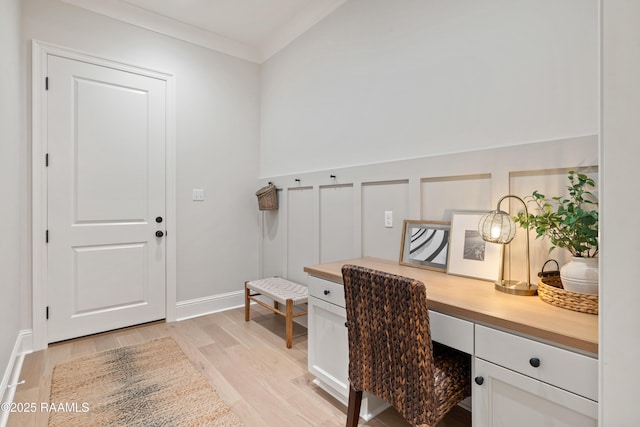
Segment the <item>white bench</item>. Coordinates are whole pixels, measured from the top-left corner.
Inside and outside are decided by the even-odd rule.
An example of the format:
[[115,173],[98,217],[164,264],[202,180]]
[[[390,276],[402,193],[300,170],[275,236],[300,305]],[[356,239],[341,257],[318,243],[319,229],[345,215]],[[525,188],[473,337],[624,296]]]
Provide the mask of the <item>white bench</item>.
[[[269,278],[245,282],[245,321],[250,321],[250,303],[253,301],[270,310],[277,314],[285,317],[286,331],[286,344],[287,348],[292,348],[293,322],[293,318],[302,316],[307,314],[307,311],[297,313],[293,315],[293,306],[307,303],[308,295],[308,291],[307,287],[301,285],[278,277]],[[270,298],[274,301],[273,307],[256,298],[258,296],[262,296]],[[279,304],[284,304],[286,308],[284,312],[280,311]]]

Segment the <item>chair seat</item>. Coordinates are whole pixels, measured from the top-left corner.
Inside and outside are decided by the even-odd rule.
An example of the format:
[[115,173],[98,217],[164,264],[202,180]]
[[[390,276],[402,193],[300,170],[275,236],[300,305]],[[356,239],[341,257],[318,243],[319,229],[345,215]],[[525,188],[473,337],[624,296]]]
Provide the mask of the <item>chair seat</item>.
[[434,371],[434,378],[435,382],[434,386],[437,397],[437,406],[438,418],[442,417],[458,402],[471,394],[471,384],[468,374],[471,370],[471,359],[470,355],[438,343],[433,341]]

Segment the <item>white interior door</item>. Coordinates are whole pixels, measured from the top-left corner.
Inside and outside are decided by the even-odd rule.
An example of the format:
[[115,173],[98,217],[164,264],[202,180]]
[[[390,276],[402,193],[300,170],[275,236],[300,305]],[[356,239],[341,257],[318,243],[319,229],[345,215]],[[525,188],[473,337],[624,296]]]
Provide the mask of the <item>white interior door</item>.
[[165,237],[156,235],[164,232],[165,200],[166,82],[148,76],[50,55],[47,59],[48,85],[47,97],[48,189],[47,299],[48,311],[48,343],[165,318]]

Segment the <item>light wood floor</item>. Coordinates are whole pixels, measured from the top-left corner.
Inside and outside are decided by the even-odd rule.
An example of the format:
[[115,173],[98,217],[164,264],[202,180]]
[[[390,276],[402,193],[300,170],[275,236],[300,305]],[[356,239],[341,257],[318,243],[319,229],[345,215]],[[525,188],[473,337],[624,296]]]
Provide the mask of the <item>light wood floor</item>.
[[[284,338],[284,319],[260,307],[252,306],[252,321],[245,323],[243,308],[173,323],[158,322],[50,345],[48,349],[28,355],[25,359],[21,377],[26,383],[17,387],[14,402],[35,403],[40,408],[40,402],[49,402],[52,369],[57,363],[81,356],[166,336],[172,337],[225,401],[248,427],[261,426],[345,426],[346,408],[311,382],[314,377],[307,372],[307,342],[306,329],[298,324],[294,329],[293,349],[286,349]],[[33,414],[11,414],[7,426],[47,426],[48,414],[37,412]],[[362,420],[360,425],[376,427],[393,426],[403,427],[408,425],[394,409],[389,409],[367,423]],[[461,408],[455,408],[438,426],[443,427],[471,426],[471,414]]]

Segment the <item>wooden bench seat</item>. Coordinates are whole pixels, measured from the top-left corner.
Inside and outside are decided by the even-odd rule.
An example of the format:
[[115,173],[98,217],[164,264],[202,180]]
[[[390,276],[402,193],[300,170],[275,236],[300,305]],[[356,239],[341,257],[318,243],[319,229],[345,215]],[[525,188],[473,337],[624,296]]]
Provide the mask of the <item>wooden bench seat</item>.
[[[302,316],[307,314],[307,311],[299,312],[295,314],[293,312],[294,305],[301,305],[307,303],[308,295],[308,291],[307,287],[301,285],[278,277],[269,278],[245,282],[245,321],[250,321],[250,303],[253,301],[270,310],[277,314],[285,317],[286,331],[286,344],[287,348],[292,348],[293,322],[293,318]],[[258,296],[268,297],[274,301],[273,307],[256,298]],[[282,312],[279,308],[280,303],[285,305],[285,312]]]

